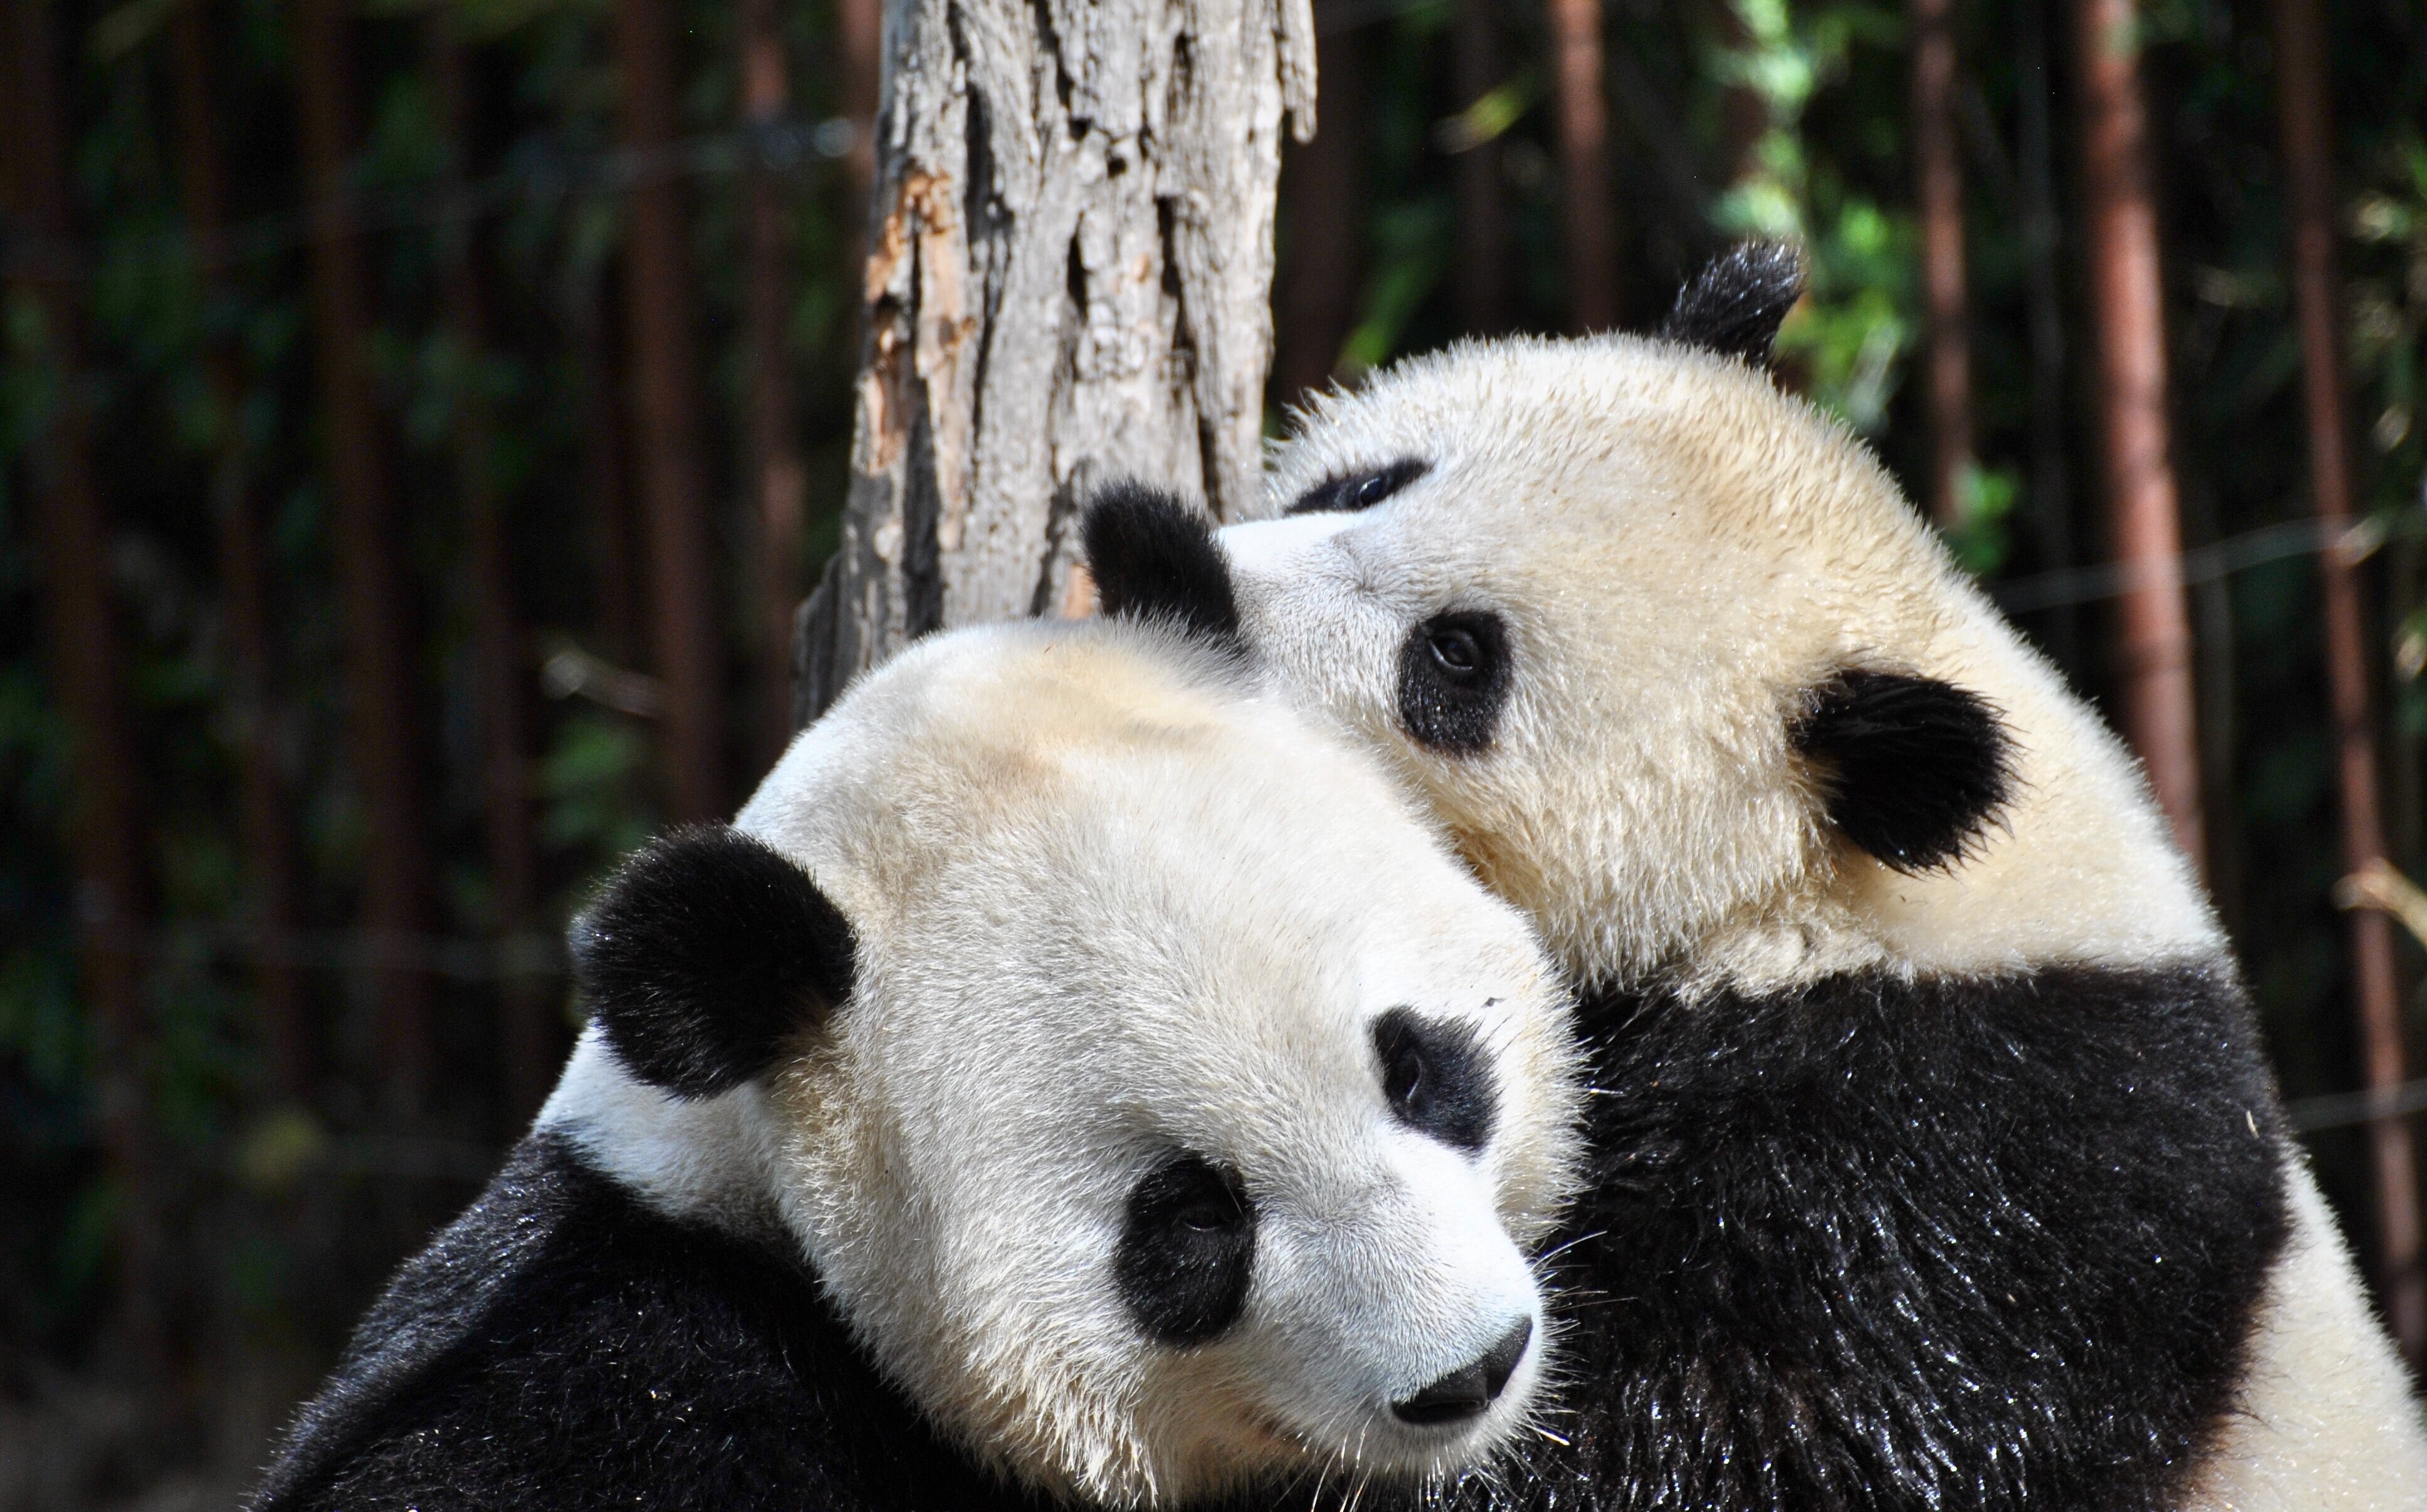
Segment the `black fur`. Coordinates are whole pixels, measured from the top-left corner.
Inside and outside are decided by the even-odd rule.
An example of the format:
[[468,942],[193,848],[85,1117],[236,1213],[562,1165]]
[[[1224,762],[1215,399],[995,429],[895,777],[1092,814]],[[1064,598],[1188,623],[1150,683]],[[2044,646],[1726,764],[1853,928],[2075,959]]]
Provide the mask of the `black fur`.
[[655,1215],[545,1131],[525,1140],[481,1199],[404,1268],[364,1322],[330,1385],[306,1406],[252,1505],[255,1512],[588,1512],[606,1507],[709,1512],[932,1512],[1028,1506],[937,1437],[904,1398],[867,1364],[809,1274],[779,1251]]
[[1165,622],[1197,637],[1235,644],[1239,631],[1239,614],[1227,562],[1205,514],[1168,493],[1136,481],[1121,481],[1101,488],[1085,506],[1082,527],[1083,545],[1103,613],[1111,617]]
[[1434,750],[1458,756],[1478,754],[1490,746],[1510,688],[1507,640],[1502,619],[1489,611],[1455,611],[1437,615],[1414,627],[1403,643],[1399,657],[1398,699],[1402,724],[1413,740]]
[[1790,733],[1795,748],[1805,757],[1825,798],[1829,820],[1850,842],[1896,870],[1914,873],[1949,865],[1962,857],[2011,796],[2011,742],[1995,709],[1977,694],[1934,678],[1858,669],[1842,672],[1811,692]]
[[1560,1374],[1581,1386],[1549,1421],[1572,1448],[1539,1444],[1501,1493],[1472,1492],[1468,1504],[1632,1512],[1946,1512],[1962,1509],[2152,1512],[2172,1506],[2193,1457],[2232,1405],[2254,1310],[2287,1232],[2281,1127],[2248,1012],[2232,976],[2224,967],[2134,970],[2054,968],[1982,981],[1844,975],[1781,997],[1596,997],[1582,1005],[1592,1059],[1588,1188],[1549,1253],[1566,1327]]
[[1243,1309],[1251,1275],[1257,1227],[1255,1210],[1236,1172],[1184,1150],[1161,1162],[1139,1180],[1132,1192],[1115,1260],[1116,1280],[1125,1304],[1143,1331],[1158,1342],[1183,1347],[1209,1342],[1229,1329]]
[[1659,333],[1663,337],[1741,360],[1758,367],[1768,367],[1781,323],[1804,290],[1801,256],[1796,248],[1781,243],[1745,242],[1714,258],[1683,290]]
[[1429,470],[1429,463],[1420,459],[1404,459],[1380,469],[1332,476],[1303,494],[1283,512],[1288,515],[1320,512],[1361,512],[1389,499]]
[[1488,1144],[1497,1117],[1497,1098],[1489,1063],[1470,1024],[1426,1019],[1407,1007],[1390,1009],[1376,1019],[1372,1032],[1386,1099],[1397,1120],[1457,1148],[1478,1152]]
[[764,844],[723,825],[705,825],[664,836],[627,860],[572,930],[575,980],[617,1057],[638,1077],[686,1097],[709,1097],[757,1076],[775,1061],[787,1037],[845,1001],[853,986],[855,940],[850,924],[801,869]]

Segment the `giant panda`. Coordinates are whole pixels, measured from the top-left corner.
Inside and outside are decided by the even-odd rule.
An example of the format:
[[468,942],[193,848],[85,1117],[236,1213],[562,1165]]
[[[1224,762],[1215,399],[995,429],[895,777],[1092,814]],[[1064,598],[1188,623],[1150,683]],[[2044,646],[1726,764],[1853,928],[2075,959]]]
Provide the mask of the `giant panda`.
[[1663,338],[1518,339],[1460,346],[1317,399],[1271,461],[1267,519],[1210,531],[1181,501],[1125,485],[1097,499],[1082,524],[1103,607],[1191,625],[1365,743],[1430,807],[1481,879],[1525,911],[1582,989],[1589,1085],[1587,1192],[1555,1243],[1575,1309],[1569,1450],[1541,1445],[1507,1504],[1731,1512],[1758,1508],[2308,1509],[2427,1507],[2427,1443],[2413,1395],[2281,1114],[2224,936],[2125,750],[1951,561],[1867,449],[1766,372],[1772,337],[1800,282],[1793,252],[1751,247],[1720,261],[1686,293]]
[[1527,1254],[1556,1211],[1575,1152],[1572,1036],[1562,981],[1515,911],[1480,889],[1371,761],[1243,684],[1239,667],[1161,630],[1101,624],[994,628],[931,637],[863,679],[788,752],[732,825],[680,830],[630,858],[573,931],[577,980],[593,1016],[550,1101],[486,1194],[396,1278],[252,1503],[257,1509],[663,1508],[956,1512],[1051,1497],[1111,1507],[1181,1505],[1253,1488],[1420,1481],[1479,1466],[1526,1423],[1553,1346]]

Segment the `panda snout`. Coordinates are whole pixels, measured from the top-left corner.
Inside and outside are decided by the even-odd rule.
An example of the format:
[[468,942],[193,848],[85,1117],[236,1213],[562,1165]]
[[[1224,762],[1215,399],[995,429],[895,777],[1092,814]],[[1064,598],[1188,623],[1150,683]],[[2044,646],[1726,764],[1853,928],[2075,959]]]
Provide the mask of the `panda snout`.
[[1500,1396],[1525,1356],[1535,1331],[1532,1318],[1522,1318],[1480,1356],[1392,1405],[1392,1412],[1399,1421],[1420,1427],[1448,1426],[1465,1423],[1484,1414]]

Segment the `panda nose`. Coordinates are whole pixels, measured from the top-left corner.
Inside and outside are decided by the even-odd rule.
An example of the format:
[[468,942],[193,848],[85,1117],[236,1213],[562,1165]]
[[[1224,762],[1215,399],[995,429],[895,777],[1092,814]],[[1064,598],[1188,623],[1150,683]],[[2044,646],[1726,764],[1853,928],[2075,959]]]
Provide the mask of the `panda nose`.
[[1449,1425],[1480,1416],[1502,1392],[1528,1348],[1534,1325],[1530,1317],[1522,1319],[1480,1357],[1426,1386],[1409,1397],[1393,1404],[1393,1414],[1403,1422],[1421,1426]]

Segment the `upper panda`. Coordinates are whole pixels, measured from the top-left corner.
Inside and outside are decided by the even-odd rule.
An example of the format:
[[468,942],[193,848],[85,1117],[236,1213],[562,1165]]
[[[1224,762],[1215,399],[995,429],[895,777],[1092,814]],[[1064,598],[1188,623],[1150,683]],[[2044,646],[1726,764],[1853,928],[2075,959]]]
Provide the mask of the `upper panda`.
[[1664,337],[1466,344],[1317,399],[1271,463],[1267,519],[1212,534],[1179,502],[1128,487],[1097,500],[1083,528],[1105,607],[1182,625],[1246,658],[1382,756],[1492,888],[1524,909],[1587,993],[1579,1016],[1590,1048],[1588,1191],[1556,1243],[1575,1309],[1572,1453],[1541,1448],[1527,1501],[1629,1508],[2298,1508],[2427,1506],[2427,1446],[2406,1382],[2282,1118],[2223,936],[2124,749],[1954,565],[1870,453],[1766,373],[1771,336],[1800,285],[1793,253],[1756,247],[1723,259],[1686,294]]
[[1029,1505],[1034,1491],[1112,1506],[1184,1504],[1282,1480],[1418,1478],[1479,1464],[1524,1421],[1552,1346],[1526,1250],[1550,1222],[1573,1153],[1571,1029],[1560,980],[1516,913],[1476,886],[1369,761],[1241,685],[1236,667],[1148,630],[1099,625],[1002,628],[931,638],[861,681],[790,749],[732,826],[681,831],[632,857],[574,930],[577,977],[594,1016],[553,1097],[489,1192],[400,1275],[295,1432],[255,1507],[924,1509]]

